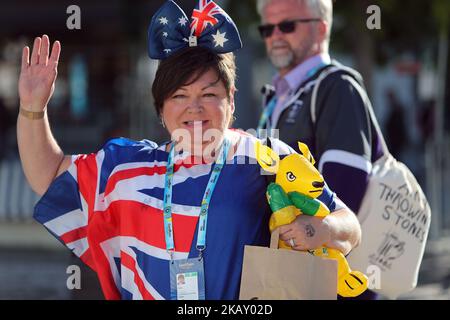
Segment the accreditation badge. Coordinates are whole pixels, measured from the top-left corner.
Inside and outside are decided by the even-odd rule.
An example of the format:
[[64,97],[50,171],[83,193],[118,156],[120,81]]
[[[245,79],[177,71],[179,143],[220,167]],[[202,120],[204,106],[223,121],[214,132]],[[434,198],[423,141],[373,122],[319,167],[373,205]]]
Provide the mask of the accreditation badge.
[[171,300],[205,300],[205,289],[204,270],[203,259],[197,258],[192,259],[174,260],[169,262],[170,264],[170,284]]

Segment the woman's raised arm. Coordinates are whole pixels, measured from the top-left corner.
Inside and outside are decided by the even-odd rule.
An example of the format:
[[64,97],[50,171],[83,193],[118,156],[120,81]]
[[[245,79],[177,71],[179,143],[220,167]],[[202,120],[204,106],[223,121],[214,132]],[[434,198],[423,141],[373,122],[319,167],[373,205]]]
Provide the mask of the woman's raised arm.
[[58,145],[51,132],[46,111],[47,105],[54,91],[61,45],[58,41],[54,42],[50,57],[49,58],[50,41],[47,35],[35,39],[30,61],[30,51],[28,46],[23,49],[21,71],[19,81],[20,110],[17,122],[17,137],[20,156],[24,172],[33,190],[40,195],[44,194],[53,180],[70,166],[70,157],[65,155]]

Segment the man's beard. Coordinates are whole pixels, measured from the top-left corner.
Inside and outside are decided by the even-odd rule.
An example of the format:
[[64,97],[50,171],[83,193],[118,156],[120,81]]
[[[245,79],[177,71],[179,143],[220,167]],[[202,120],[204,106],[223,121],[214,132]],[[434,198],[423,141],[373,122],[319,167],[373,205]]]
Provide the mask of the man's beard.
[[[270,59],[275,68],[279,69],[284,69],[295,66],[296,64],[301,62],[305,60],[309,51],[310,50],[306,49],[310,47],[306,46],[296,51],[294,51],[288,43],[284,41],[277,41],[273,43],[272,48],[268,53]],[[286,50],[286,53],[282,54],[274,54],[274,48],[283,46]]]
[[[284,41],[275,41],[272,48],[269,52],[268,54],[273,65],[278,69],[284,69],[294,64],[295,58],[295,54],[289,44]],[[274,48],[282,46],[286,48],[287,52],[283,54],[275,54],[274,52]]]
[[284,69],[294,64],[295,56],[293,51],[289,50],[286,54],[281,55],[277,54],[276,55],[271,52],[269,54],[270,59],[275,68],[280,69]]

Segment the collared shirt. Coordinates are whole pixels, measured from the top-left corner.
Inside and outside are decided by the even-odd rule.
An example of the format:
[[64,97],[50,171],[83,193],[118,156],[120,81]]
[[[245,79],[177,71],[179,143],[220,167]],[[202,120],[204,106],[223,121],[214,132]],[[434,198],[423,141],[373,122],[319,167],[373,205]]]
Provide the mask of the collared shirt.
[[297,66],[282,78],[278,73],[274,78],[273,82],[277,99],[277,104],[271,117],[272,127],[275,127],[281,114],[284,109],[286,101],[294,94],[303,81],[311,76],[310,72],[321,65],[331,63],[331,59],[329,53],[321,53],[309,58]]

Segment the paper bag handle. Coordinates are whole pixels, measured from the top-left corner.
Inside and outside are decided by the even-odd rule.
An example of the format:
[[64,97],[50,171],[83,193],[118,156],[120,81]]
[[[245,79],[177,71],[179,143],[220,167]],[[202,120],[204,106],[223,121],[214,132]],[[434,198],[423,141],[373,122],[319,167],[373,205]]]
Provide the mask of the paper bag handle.
[[272,232],[271,236],[270,247],[272,249],[278,249],[278,245],[280,233],[279,228],[277,228]]

